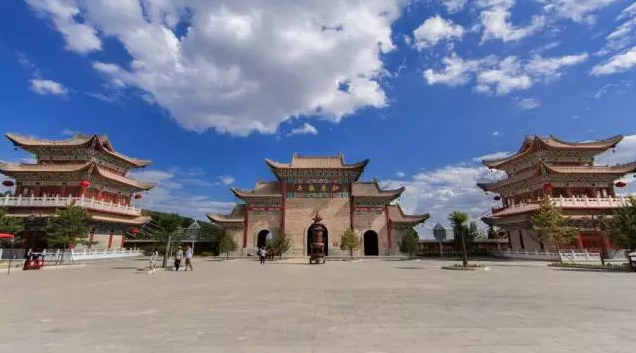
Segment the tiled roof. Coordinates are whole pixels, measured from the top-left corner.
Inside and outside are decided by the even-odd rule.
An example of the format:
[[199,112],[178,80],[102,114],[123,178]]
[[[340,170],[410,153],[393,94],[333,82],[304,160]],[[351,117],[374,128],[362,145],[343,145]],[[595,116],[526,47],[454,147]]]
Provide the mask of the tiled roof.
[[496,182],[488,183],[477,183],[478,187],[485,191],[494,191],[504,186],[512,184],[526,179],[536,175],[540,173],[540,169],[536,167],[532,169],[516,175],[513,177],[504,179]]
[[254,190],[242,190],[238,188],[231,188],[231,190],[238,198],[251,197],[283,197],[281,187],[279,182],[266,182],[258,181],[255,186]]
[[113,150],[111,143],[106,135],[76,135],[68,139],[60,140],[49,140],[33,138],[11,133],[7,133],[5,136],[16,145],[28,149],[29,147],[46,146],[79,146],[88,145],[96,139],[96,143],[95,146],[104,152],[129,163],[136,167],[148,166],[151,162],[148,160],[137,159],[132,157],[127,156]]
[[516,160],[532,152],[536,151],[539,145],[549,149],[573,149],[597,151],[600,153],[613,147],[623,139],[623,135],[618,135],[607,139],[587,142],[567,142],[553,136],[543,137],[531,135],[532,136],[526,136],[519,151],[515,154],[504,158],[482,161],[482,163],[488,167],[493,168],[501,166],[511,161]]
[[404,191],[406,187],[401,187],[397,189],[391,190],[381,190],[377,182],[373,181],[374,182],[358,182],[352,183],[352,195],[355,197],[372,197],[376,196],[381,197],[389,197],[396,198],[400,196]]
[[398,223],[417,224],[421,223],[425,221],[429,218],[429,214],[417,215],[406,215],[403,211],[399,205],[390,205],[388,207],[389,213],[389,217],[391,222]]
[[234,208],[229,215],[212,214],[210,213],[205,215],[211,220],[216,223],[232,223],[243,222],[245,219],[245,204],[237,204]]
[[105,178],[112,180],[143,190],[150,190],[154,185],[147,183],[138,182],[124,176],[111,172],[104,168],[99,167],[95,162],[88,162],[86,163],[44,164],[22,164],[0,163],[0,172],[10,176],[14,173],[25,172],[79,172],[88,170],[92,167],[93,171]]
[[368,159],[358,162],[350,164],[346,163],[342,154],[335,156],[301,156],[297,154],[294,154],[290,163],[281,163],[269,159],[265,159],[266,163],[272,168],[277,169],[362,169],[367,165],[369,161]]

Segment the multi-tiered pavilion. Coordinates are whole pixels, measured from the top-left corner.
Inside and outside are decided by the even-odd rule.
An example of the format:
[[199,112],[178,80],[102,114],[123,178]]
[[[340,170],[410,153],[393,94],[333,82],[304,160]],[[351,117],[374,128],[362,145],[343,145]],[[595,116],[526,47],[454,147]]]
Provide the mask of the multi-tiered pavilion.
[[366,182],[358,181],[369,161],[365,160],[357,163],[346,163],[342,154],[325,157],[311,157],[294,154],[290,163],[282,163],[266,159],[267,164],[277,180],[268,182],[258,181],[253,190],[230,189],[241,202],[237,204],[229,215],[208,214],[210,219],[232,235],[241,248],[239,253],[246,255],[251,253],[255,248],[265,245],[267,237],[280,231],[290,236],[292,244],[290,254],[300,256],[307,255],[308,229],[317,212],[326,228],[327,256],[340,254],[339,244],[342,234],[348,229],[352,229],[362,240],[361,254],[368,256],[397,254],[403,226],[415,226],[425,221],[429,215],[406,215],[396,201],[405,189],[382,190],[376,181]]
[[636,170],[636,163],[612,166],[599,166],[594,164],[595,156],[614,148],[623,139],[622,135],[603,140],[590,142],[568,142],[552,137],[527,136],[517,154],[501,159],[483,161],[484,165],[492,169],[502,170],[506,172],[508,178],[492,183],[477,184],[485,191],[495,193],[494,200],[502,202],[502,206],[493,208],[491,215],[482,219],[488,224],[500,227],[507,232],[512,248],[521,249],[543,249],[544,245],[532,229],[531,216],[539,209],[539,201],[545,197],[550,197],[555,205],[562,209],[563,214],[569,217],[570,223],[580,229],[580,234],[572,247],[605,250],[611,247],[608,239],[602,231],[602,219],[612,214],[615,209],[626,204],[626,199],[616,196],[615,187],[624,187],[627,183],[619,179]]
[[35,155],[36,159],[35,163],[0,163],[0,172],[11,178],[3,181],[4,186],[16,186],[13,195],[7,195],[0,199],[0,207],[6,207],[10,215],[24,218],[26,227],[22,238],[26,240],[26,247],[40,248],[46,245],[41,236],[41,229],[57,209],[72,205],[84,207],[92,218],[93,225],[89,240],[97,241],[96,248],[117,248],[122,246],[125,235],[139,225],[147,223],[150,219],[141,215],[141,209],[132,205],[133,200],[141,198],[140,192],[151,189],[153,185],[135,181],[126,176],[129,170],[150,165],[149,161],[132,158],[115,151],[109,139],[103,135],[78,135],[65,140],[50,141],[12,134],[5,135],[14,145]]

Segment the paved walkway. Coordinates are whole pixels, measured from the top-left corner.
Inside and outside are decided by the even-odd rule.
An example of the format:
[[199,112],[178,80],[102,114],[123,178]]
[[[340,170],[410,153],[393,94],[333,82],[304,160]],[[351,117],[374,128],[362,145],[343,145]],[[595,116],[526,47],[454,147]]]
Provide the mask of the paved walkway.
[[299,263],[271,264],[261,267],[256,262],[240,261],[218,262],[198,260],[194,272],[159,272],[153,275],[135,272],[135,267],[146,263],[125,260],[111,263],[94,264],[78,269],[17,273],[0,278],[0,352],[44,352],[48,353],[125,352],[187,353],[192,352],[275,352],[292,353],[315,352],[549,352],[633,352],[636,314],[636,275],[631,273],[598,273],[548,268],[539,263],[517,263],[493,262],[489,272],[440,271],[438,261],[378,261],[336,262],[311,266]]

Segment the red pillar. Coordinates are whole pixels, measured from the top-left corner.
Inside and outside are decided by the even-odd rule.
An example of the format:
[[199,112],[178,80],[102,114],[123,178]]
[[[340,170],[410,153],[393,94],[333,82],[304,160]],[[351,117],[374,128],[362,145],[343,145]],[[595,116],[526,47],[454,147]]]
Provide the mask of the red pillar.
[[283,195],[281,213],[281,230],[282,234],[285,234],[285,224],[286,204],[287,184],[287,180],[283,180],[282,183],[282,191]]
[[112,246],[113,236],[113,232],[111,231],[109,235],[108,245],[108,249],[110,249]]
[[246,248],[247,246],[247,238],[248,226],[249,210],[247,202],[246,204],[246,209],[244,221],[244,225],[243,244],[243,248]]
[[121,243],[120,244],[120,248],[124,249],[122,248],[124,248],[125,234],[126,233],[122,233]]
[[387,248],[390,250],[392,246],[392,240],[391,227],[391,223],[389,215],[389,211],[388,206],[385,206],[385,212],[387,231],[387,237],[388,243]]
[[355,210],[354,205],[354,199],[352,195],[350,193],[350,228],[353,232],[354,230],[354,214]]
[[608,238],[605,234],[601,233],[600,238],[601,236],[602,245],[605,251],[606,250],[611,250],[612,248],[612,247]]
[[576,246],[578,249],[582,249],[583,247],[583,241],[582,236],[583,235],[579,234],[576,239]]

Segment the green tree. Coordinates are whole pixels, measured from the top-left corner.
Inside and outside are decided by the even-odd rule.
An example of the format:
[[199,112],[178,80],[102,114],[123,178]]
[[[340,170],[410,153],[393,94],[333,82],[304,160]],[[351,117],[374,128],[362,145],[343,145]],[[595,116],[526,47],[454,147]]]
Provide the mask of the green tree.
[[411,258],[415,257],[419,248],[419,236],[416,230],[412,227],[404,227],[402,232],[403,236],[399,244],[399,249],[403,254],[407,255]]
[[[49,218],[48,222],[44,229],[45,233],[45,237],[49,246],[60,247],[65,251],[70,245],[74,246],[78,244],[85,244],[88,238],[91,227],[91,217],[83,208],[76,206],[70,206],[64,209],[57,210],[55,216]],[[64,251],[62,251],[61,264],[64,260]]]
[[274,256],[278,256],[280,259],[291,247],[291,241],[289,235],[283,232],[280,231],[276,232],[271,240],[271,244],[270,246],[273,252]]
[[636,250],[636,197],[631,196],[627,205],[616,209],[611,217],[607,217],[604,222],[604,224],[613,243],[621,247],[626,249],[630,252]]
[[15,235],[17,237],[22,232],[24,228],[24,224],[22,219],[8,215],[4,209],[0,209],[0,233],[6,233]]
[[348,250],[352,259],[353,257],[353,251],[359,249],[360,245],[360,237],[357,236],[353,230],[348,229],[341,235],[340,246],[340,250]]
[[157,240],[160,244],[165,245],[165,250],[162,263],[162,267],[166,267],[168,259],[170,255],[171,248],[173,243],[180,244],[181,240],[185,238],[184,228],[183,226],[189,220],[177,214],[171,213],[172,214],[164,213],[152,213],[152,224],[148,233],[152,239]]
[[541,201],[539,210],[532,216],[531,220],[533,229],[537,234],[542,242],[550,249],[558,252],[562,246],[570,243],[578,236],[578,229],[574,227],[568,226],[568,218],[563,215],[560,209],[554,206],[549,198],[545,198]]
[[226,259],[230,258],[229,257],[229,253],[237,250],[238,246],[238,244],[229,233],[225,232],[223,232],[220,239],[219,240],[219,253],[225,253],[226,255]]
[[462,258],[463,266],[466,267],[468,266],[468,258],[467,239],[469,230],[466,223],[468,222],[469,216],[465,213],[458,211],[454,211],[449,214],[448,219],[450,221],[453,228],[455,243],[457,249],[458,242],[461,247],[462,251]]

